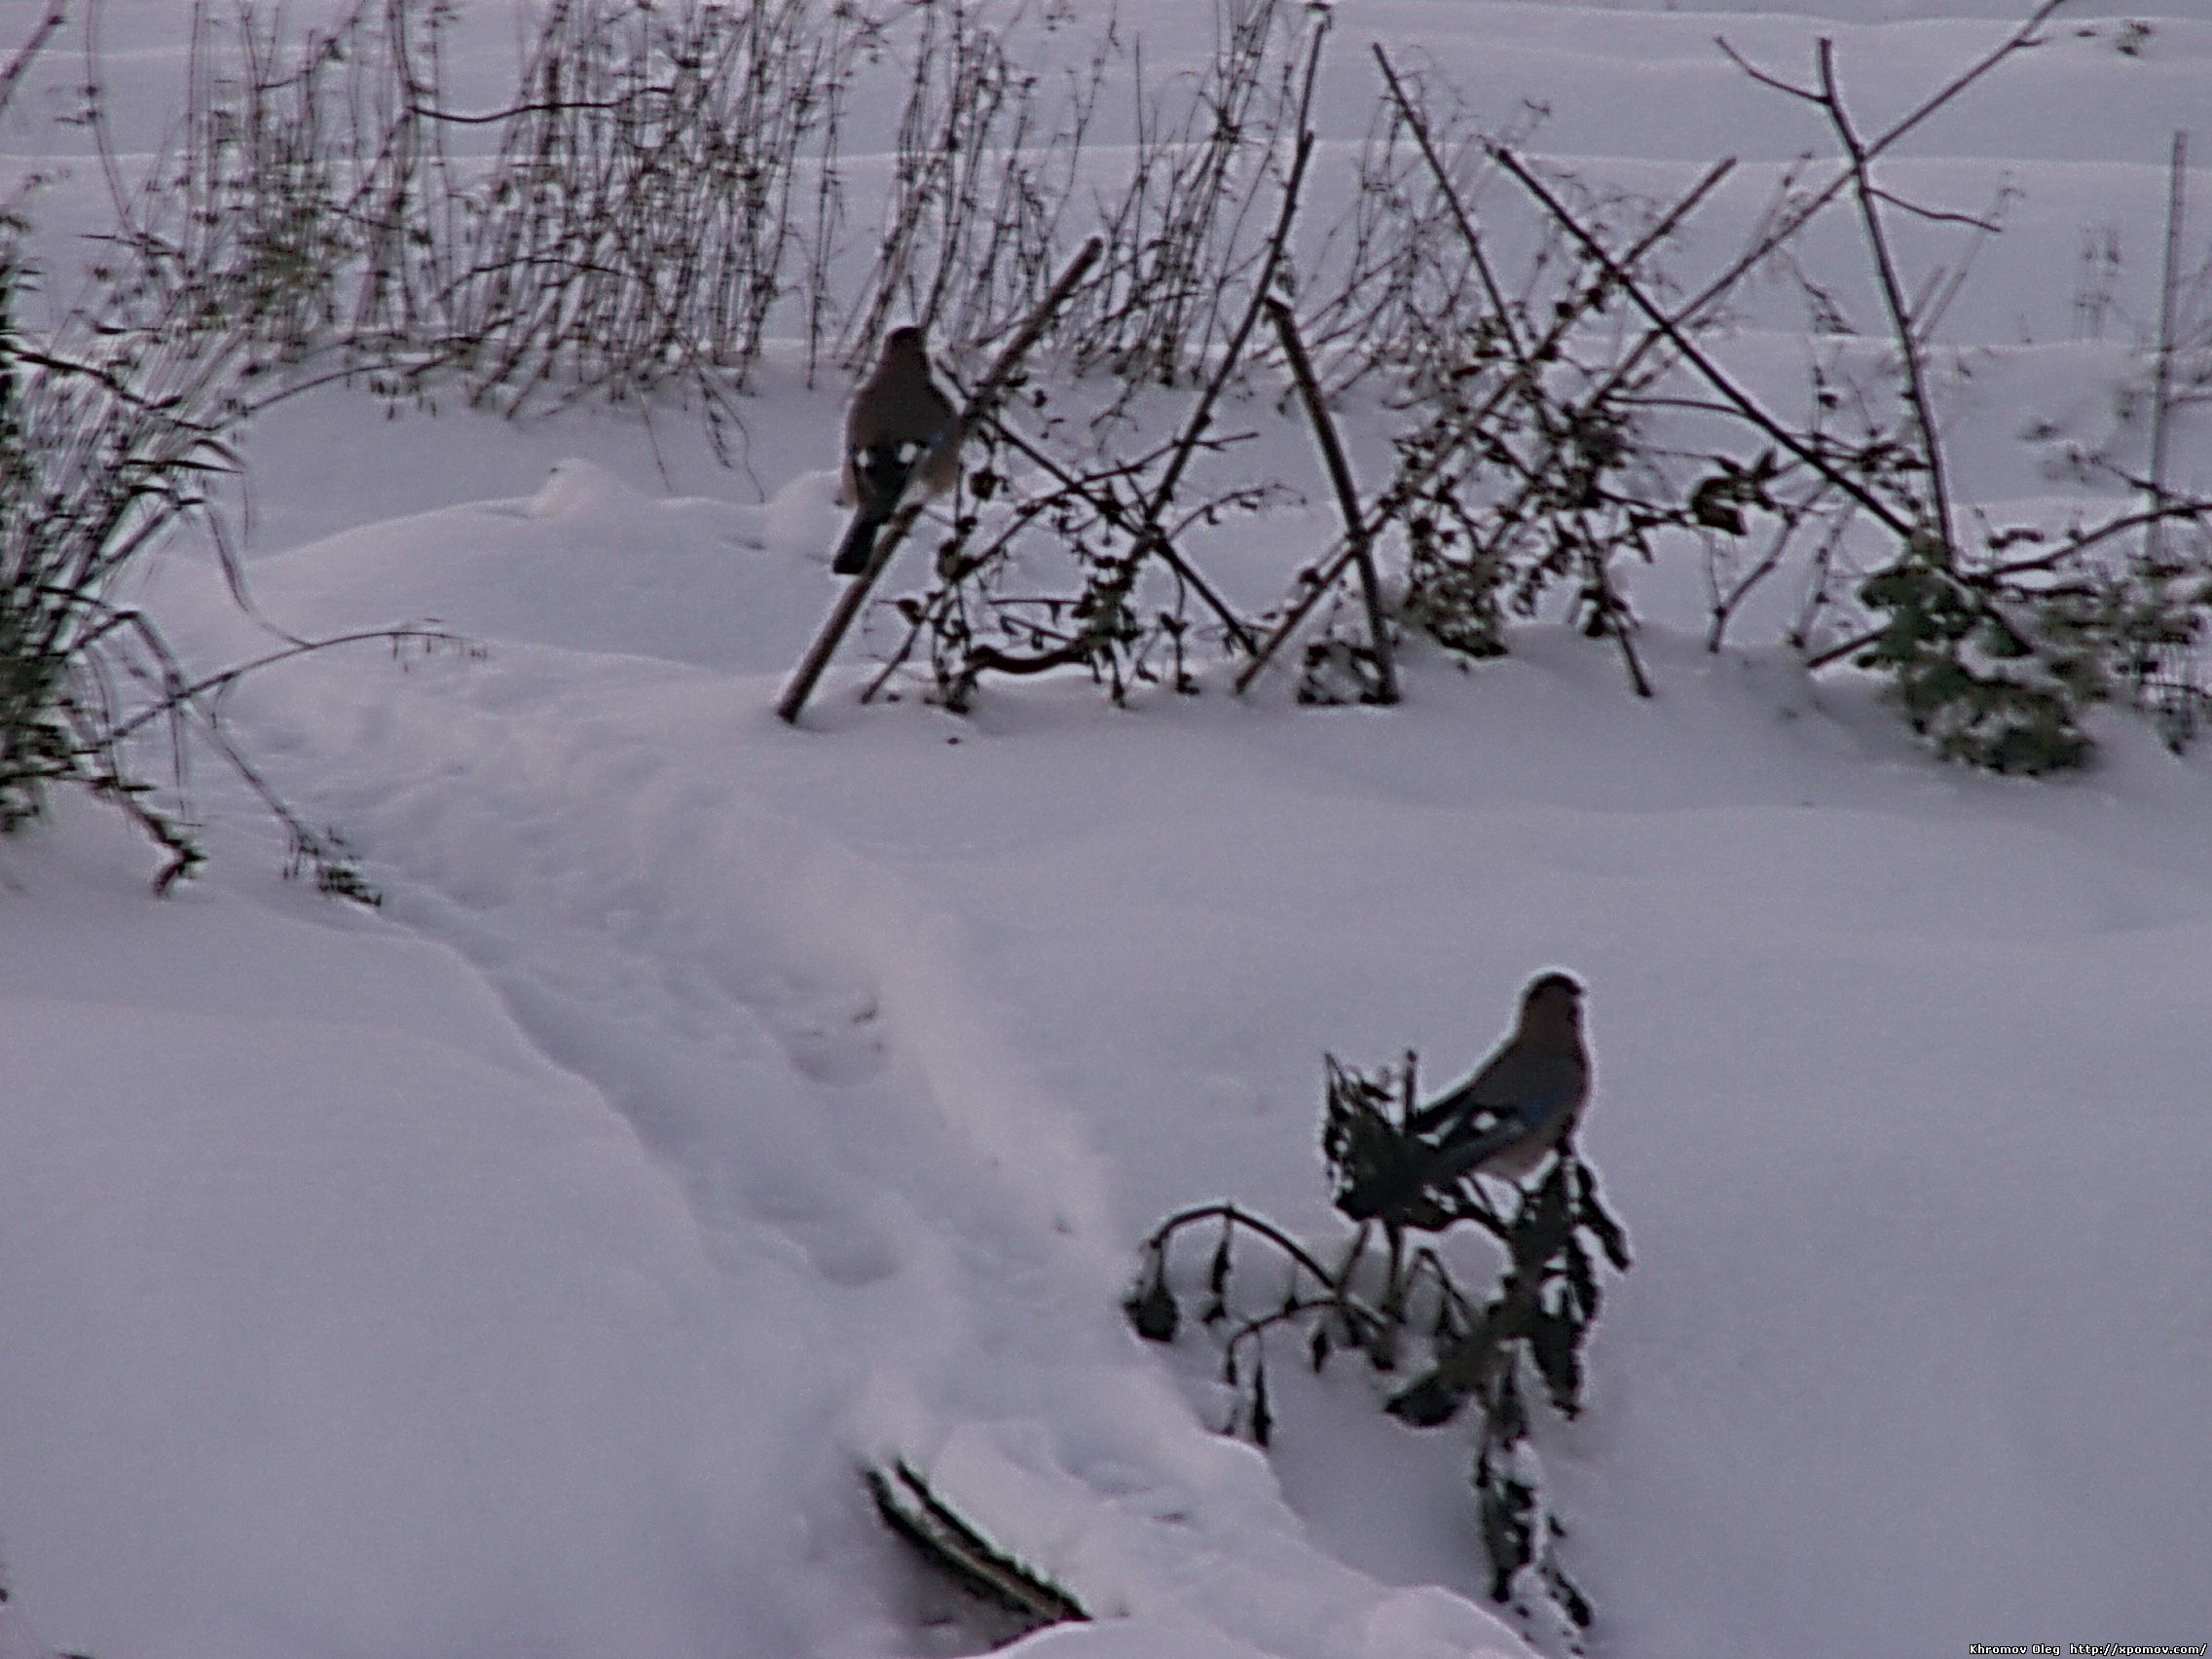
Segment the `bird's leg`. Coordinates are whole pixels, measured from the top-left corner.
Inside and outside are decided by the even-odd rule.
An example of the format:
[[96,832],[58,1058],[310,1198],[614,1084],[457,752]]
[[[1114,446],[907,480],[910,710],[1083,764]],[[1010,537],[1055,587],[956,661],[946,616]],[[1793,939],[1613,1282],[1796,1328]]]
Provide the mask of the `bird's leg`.
[[[1504,1237],[1510,1230],[1509,1225],[1492,1202],[1487,1189],[1478,1173],[1467,1188],[1477,1219],[1497,1236]],[[1526,1193],[1515,1184],[1506,1182],[1513,1187],[1523,1202],[1516,1206],[1516,1218],[1526,1202]]]
[[1360,1325],[1352,1312],[1353,1276],[1367,1247],[1371,1223],[1362,1220],[1358,1225],[1328,1286],[1338,1307],[1342,1320],[1344,1341],[1349,1346],[1359,1346],[1363,1341]]
[[1385,1220],[1382,1224],[1386,1246],[1386,1279],[1381,1310],[1384,1319],[1372,1351],[1373,1362],[1379,1370],[1394,1370],[1397,1333],[1403,1321],[1406,1287],[1404,1280],[1404,1229],[1398,1224]]
[[1364,1253],[1371,1224],[1364,1221],[1359,1223],[1335,1274],[1328,1283],[1340,1299],[1348,1293],[1353,1272]]

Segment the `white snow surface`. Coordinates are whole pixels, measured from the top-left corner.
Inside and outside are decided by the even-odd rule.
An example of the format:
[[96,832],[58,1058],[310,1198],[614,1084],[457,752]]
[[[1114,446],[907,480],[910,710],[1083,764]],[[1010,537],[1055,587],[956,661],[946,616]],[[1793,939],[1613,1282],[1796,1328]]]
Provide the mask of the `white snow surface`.
[[[1035,1659],[1400,1659],[1559,1650],[1556,1631],[1500,1618],[1485,1598],[1461,1433],[1400,1430],[1351,1366],[1286,1381],[1272,1453],[1225,1437],[1205,1337],[1150,1348],[1118,1309],[1144,1234],[1175,1206],[1229,1196],[1329,1236],[1316,1139],[1322,1052],[1372,1065],[1418,1047],[1433,1079],[1480,1056],[1530,974],[1564,965],[1588,981],[1600,1084],[1582,1140],[1637,1252],[1598,1329],[1588,1414],[1537,1433],[1573,1570],[1601,1608],[1589,1651],[1623,1659],[1961,1654],[1972,1643],[2212,1640],[2212,752],[2176,758],[2117,714],[2092,773],[2031,785],[1938,767],[1860,682],[1697,643],[1694,581],[1642,574],[1656,700],[1631,699],[1612,653],[1545,619],[1472,673],[1416,650],[1401,709],[1301,711],[1281,682],[1110,709],[1086,682],[994,683],[967,720],[908,701],[861,707],[854,650],[794,731],[769,706],[829,604],[837,385],[806,386],[787,359],[751,405],[745,468],[717,467],[680,412],[512,425],[454,411],[396,419],[344,390],[287,403],[251,434],[254,599],[283,626],[325,632],[434,617],[489,647],[398,666],[375,650],[322,654],[248,680],[226,711],[289,799],[345,830],[387,903],[372,914],[291,885],[252,800],[210,770],[194,781],[215,867],[168,900],[146,896],[150,857],[110,811],[72,798],[0,853],[0,1653],[170,1659],[926,1655],[954,1641],[945,1599],[873,1516],[857,1470],[900,1455],[1103,1616],[1018,1642]],[[1780,61],[1835,33],[1874,116],[1991,39],[1996,5],[1788,8],[1772,15],[1382,0],[1342,8],[1344,66],[1369,33],[1435,58],[1487,113],[1543,97],[1557,153],[1678,180],[1722,149],[1779,165],[1807,135],[1717,58],[1713,33]],[[1912,162],[1962,204],[2005,175],[2025,192],[2020,256],[1952,326],[1967,345],[2065,340],[2065,263],[2091,216],[2126,226],[2135,317],[2147,315],[2167,133],[2209,107],[2212,13],[2169,2],[2139,59],[2113,50],[2105,7],[1915,141]],[[2013,503],[2050,488],[2012,438],[2045,395],[2097,426],[2114,358],[2063,344],[2007,357],[1962,407],[1970,489]],[[1329,522],[1308,446],[1256,400],[1264,460],[1313,500],[1219,556],[1238,592],[1275,594]],[[145,600],[198,662],[263,649],[200,552],[180,546]],[[1127,0],[1123,22],[1192,51],[1201,8]],[[1323,136],[1356,137],[1368,110],[1345,79]],[[118,0],[110,50],[167,18]]]

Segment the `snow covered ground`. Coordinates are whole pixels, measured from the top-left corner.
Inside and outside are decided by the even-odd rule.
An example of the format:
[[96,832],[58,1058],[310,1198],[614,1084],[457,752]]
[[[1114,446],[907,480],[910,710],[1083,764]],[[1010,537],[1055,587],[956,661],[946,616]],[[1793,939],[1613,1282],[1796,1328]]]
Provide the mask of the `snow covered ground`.
[[[768,707],[832,596],[830,450],[841,390],[770,364],[742,473],[717,468],[681,420],[400,418],[339,390],[284,406],[251,436],[254,597],[282,625],[323,631],[434,617],[489,645],[483,660],[332,653],[248,681],[228,713],[289,798],[346,832],[387,903],[372,915],[279,881],[274,831],[219,775],[197,780],[215,868],[170,900],[146,898],[150,857],[112,815],[77,799],[0,850],[0,1639],[5,1659],[67,1648],[113,1659],[930,1654],[962,1638],[949,1603],[876,1522],[855,1471],[867,1456],[902,1454],[1109,1618],[1030,1637],[1023,1655],[1406,1659],[1528,1649],[1484,1601],[1462,1436],[1401,1430],[1346,1368],[1290,1389],[1272,1456],[1224,1437],[1202,1337],[1167,1354],[1135,1340],[1117,1307],[1142,1235],[1181,1203],[1234,1195],[1307,1232],[1333,1226],[1314,1147],[1323,1051],[1372,1065],[1415,1046],[1433,1079],[1478,1056],[1532,971],[1567,965],[1588,981],[1600,1086],[1583,1139],[1638,1253],[1599,1327],[1589,1414],[1538,1435],[1604,1656],[1945,1655],[1973,1643],[2212,1641],[2212,756],[2173,757],[2117,715],[2093,773],[2034,785],[1943,770],[1849,677],[1811,683],[1780,655],[1704,653],[1688,611],[1643,636],[1659,697],[1630,699],[1612,653],[1546,621],[1471,674],[1417,650],[1402,709],[1301,711],[1282,682],[1110,710],[1086,683],[995,684],[965,721],[913,702],[857,707],[852,663],[793,731]],[[1545,145],[1603,168],[1788,159],[1810,136],[1718,59],[1712,33],[1781,60],[1835,31],[1873,117],[1989,39],[1995,6],[1866,8],[1846,18],[1381,0],[1343,10],[1346,32],[1435,55],[1484,113],[1546,99]],[[2027,200],[1954,333],[1964,345],[2062,344],[2080,227],[2112,218],[2128,239],[2123,303],[2146,317],[2167,133],[2212,108],[2212,14],[2167,5],[2139,57],[2117,52],[2106,8],[1915,142],[1927,178],[2015,182]],[[2047,489],[2010,437],[2044,393],[2103,422],[2113,356],[2014,357],[1960,415],[1980,499]],[[1222,556],[1238,590],[1273,594],[1328,520],[1302,435],[1272,425],[1263,453],[1315,501]],[[182,550],[147,598],[200,661],[256,646],[203,559]],[[1189,44],[1194,9],[1130,0],[1124,22]],[[1356,136],[1368,113],[1346,78],[1325,136]],[[110,48],[164,12],[111,7]]]

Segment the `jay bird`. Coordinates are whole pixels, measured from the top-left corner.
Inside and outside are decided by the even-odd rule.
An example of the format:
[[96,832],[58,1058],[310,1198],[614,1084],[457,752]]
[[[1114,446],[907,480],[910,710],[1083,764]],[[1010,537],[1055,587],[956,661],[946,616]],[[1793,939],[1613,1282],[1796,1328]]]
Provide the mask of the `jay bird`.
[[1524,989],[1517,1026],[1496,1051],[1466,1081],[1413,1115],[1407,1124],[1413,1156],[1364,1181],[1344,1196],[1340,1207],[1354,1220],[1365,1220],[1398,1207],[1417,1195],[1478,1172],[1518,1180],[1534,1170],[1575,1126],[1591,1090],[1592,1069],[1581,1032],[1581,984],[1566,973],[1541,974]]
[[932,382],[922,328],[909,325],[893,329],[885,339],[875,367],[854,394],[845,422],[844,492],[857,510],[830,567],[839,575],[857,574],[866,567],[880,528],[892,515],[912,483],[933,496],[958,481],[957,415],[952,405]]

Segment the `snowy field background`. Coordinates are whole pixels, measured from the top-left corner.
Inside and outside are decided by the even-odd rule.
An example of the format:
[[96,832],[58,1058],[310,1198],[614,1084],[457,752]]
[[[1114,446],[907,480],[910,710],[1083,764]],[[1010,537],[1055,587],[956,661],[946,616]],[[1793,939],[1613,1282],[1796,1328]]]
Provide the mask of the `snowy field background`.
[[[933,1654],[973,1632],[868,1508],[858,1461],[898,1452],[1110,1618],[1030,1637],[1022,1655],[1382,1659],[1557,1649],[1549,1627],[1499,1623],[1484,1597],[1462,1435],[1400,1430],[1348,1368],[1291,1389],[1272,1456],[1223,1437],[1206,1345],[1142,1346],[1118,1309],[1139,1238],[1171,1207],[1229,1195],[1328,1235],[1315,1138],[1323,1051],[1372,1065],[1417,1047],[1433,1080],[1480,1056],[1530,973],[1566,965],[1588,981],[1600,1087],[1582,1138],[1638,1254],[1599,1327],[1589,1414],[1538,1436],[1606,1657],[1955,1655],[1973,1642],[2212,1641],[2212,756],[2173,757],[2124,717],[2100,718],[2103,763],[2079,779],[2021,784],[1938,767],[1850,676],[1811,682],[1782,654],[1703,652],[1690,577],[1635,572],[1657,699],[1630,699],[1613,653],[1548,620],[1473,673],[1415,650],[1401,709],[1301,711],[1283,679],[1115,712],[1082,682],[994,685],[965,721],[913,702],[859,708],[851,657],[795,731],[768,706],[830,602],[838,382],[808,387],[786,356],[749,407],[746,468],[718,466],[686,418],[405,416],[338,389],[281,406],[249,438],[252,592],[278,623],[318,632],[434,617],[488,645],[484,660],[326,654],[247,682],[228,713],[289,799],[347,833],[387,903],[372,915],[280,881],[276,832],[212,769],[195,781],[214,868],[167,901],[145,896],[152,857],[116,817],[75,798],[0,852],[0,1653],[194,1659]],[[1913,139],[1899,179],[1972,203],[2008,178],[2024,199],[1948,326],[1956,344],[2006,349],[1952,405],[1972,499],[2046,496],[2029,416],[2103,439],[2127,352],[2068,338],[2083,227],[2120,228],[2123,315],[2151,318],[2169,133],[2212,113],[2212,12],[2168,4],[2134,56],[2100,5]],[[1993,39],[1995,3],[1716,13],[1382,0],[1341,7],[1322,137],[1356,139],[1372,108],[1364,41],[1434,57],[1487,122],[1546,102],[1536,151],[1661,190],[1725,152],[1747,163],[1719,210],[1739,225],[1813,131],[1724,63],[1710,37],[1790,66],[1829,32],[1869,126]],[[1219,557],[1251,603],[1279,592],[1332,519],[1305,436],[1257,398],[1258,461],[1312,497]],[[258,649],[203,551],[179,549],[146,598],[198,661]],[[151,111],[177,69],[178,8],[110,4],[110,72]],[[62,54],[1,133],[17,172],[78,141],[46,124],[73,68]],[[1127,0],[1121,17],[1170,60],[1206,50],[1204,8]],[[54,262],[102,200],[82,160],[38,204]],[[503,6],[475,7],[463,74],[498,87],[511,42]],[[2180,460],[2212,486],[2212,434],[2198,410]],[[1740,343],[1786,369],[1786,335]]]

